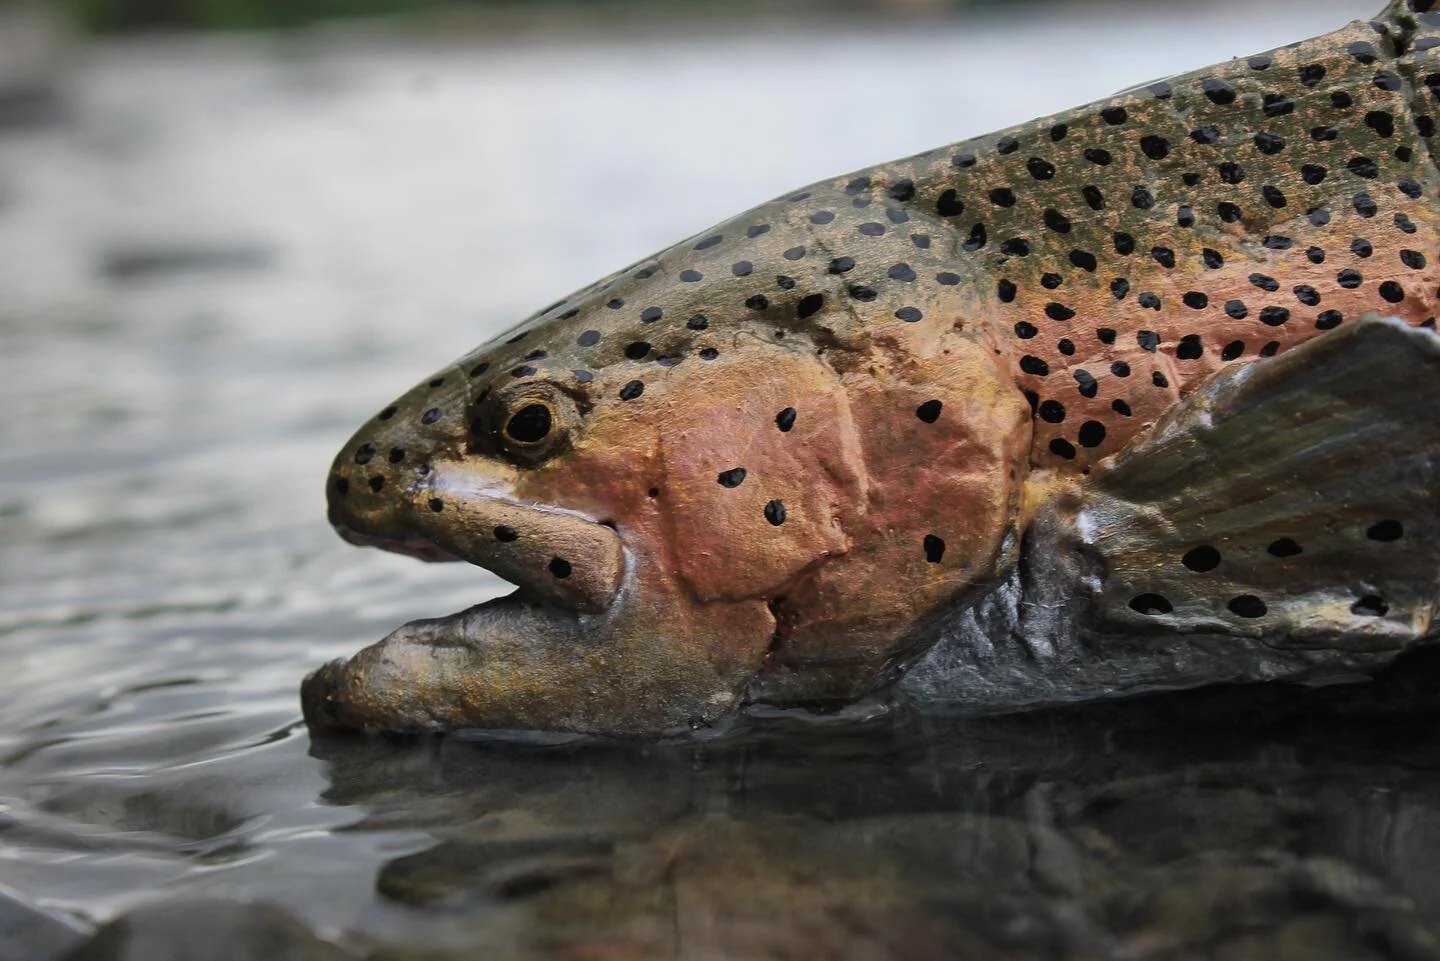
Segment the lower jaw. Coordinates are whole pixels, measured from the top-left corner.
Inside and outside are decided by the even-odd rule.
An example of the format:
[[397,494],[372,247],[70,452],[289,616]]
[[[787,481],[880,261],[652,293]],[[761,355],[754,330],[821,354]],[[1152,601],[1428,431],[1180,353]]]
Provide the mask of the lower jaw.
[[350,657],[328,662],[301,681],[302,714],[312,730],[421,732],[490,726],[481,694],[487,684],[497,685],[494,675],[516,676],[544,658],[543,649],[557,645],[574,646],[584,637],[586,615],[535,602],[519,590],[447,616],[410,621]]

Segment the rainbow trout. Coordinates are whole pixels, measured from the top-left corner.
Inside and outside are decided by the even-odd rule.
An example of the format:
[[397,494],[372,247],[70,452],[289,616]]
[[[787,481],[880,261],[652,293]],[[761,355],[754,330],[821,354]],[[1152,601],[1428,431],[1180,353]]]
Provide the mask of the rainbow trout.
[[408,624],[350,659],[325,665],[302,685],[306,718],[318,728],[416,730],[472,727],[639,734],[710,725],[752,704],[830,706],[889,689],[982,712],[1214,682],[1284,678],[1314,683],[1366,674],[1432,634],[1439,579],[1440,340],[1435,334],[1439,176],[1432,153],[1440,95],[1440,15],[1427,0],[1396,0],[1373,22],[1126,92],[1091,106],[812,185],[757,207],[563,299],[424,381],[366,422],[336,458],[327,486],[330,520],[345,539],[436,560],[468,560],[516,584],[515,593],[448,617]]

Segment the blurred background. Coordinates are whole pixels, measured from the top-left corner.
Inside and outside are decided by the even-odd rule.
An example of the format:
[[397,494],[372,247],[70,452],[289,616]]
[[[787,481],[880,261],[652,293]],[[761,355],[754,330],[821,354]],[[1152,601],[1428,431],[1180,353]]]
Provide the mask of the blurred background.
[[[608,836],[626,809],[625,830],[644,837],[660,816],[633,788],[658,774],[610,766],[456,774],[480,756],[451,741],[443,764],[419,747],[314,744],[300,721],[296,687],[307,670],[379,638],[405,620],[452,612],[508,590],[471,566],[431,566],[342,544],[326,526],[323,484],[329,460],[355,427],[411,384],[567,291],[735,213],[803,184],[1054,112],[1157,78],[1308,37],[1374,14],[1382,0],[986,0],[463,0],[0,0],[0,959],[45,957],[37,951],[5,953],[11,901],[27,901],[81,926],[178,891],[281,902],[319,930],[424,940],[438,928],[377,884],[377,874],[461,822],[530,839],[552,829],[524,785],[574,801],[578,830]],[[924,735],[900,772],[869,766],[894,753],[885,736],[850,760],[755,764],[713,779],[686,759],[667,819],[767,808],[832,821],[833,791],[793,798],[765,784],[798,770],[818,784],[904,785],[871,800],[866,818],[915,801],[946,812],[993,803],[977,784],[1002,767],[1026,785],[1042,777],[1008,746],[977,757]],[[1334,793],[1364,808],[1333,815],[1365,845],[1320,828],[1295,849],[1352,858],[1417,898],[1433,893],[1434,844],[1414,845],[1400,815],[1440,838],[1440,814],[1429,782],[1395,815],[1388,805],[1396,775],[1381,749]],[[1167,853],[1180,815],[1164,808],[1132,846]],[[524,906],[483,901],[508,937],[530,932]],[[1207,801],[1182,815],[1192,838],[1236,809]],[[1288,747],[1259,747],[1252,775],[1263,784]],[[467,799],[462,813],[427,808],[415,793]],[[1064,757],[1120,762],[1113,751],[1063,748]],[[1005,797],[1004,816],[1028,817],[1024,791]],[[1313,762],[1301,757],[1292,773],[1310,780]]]
[[[64,13],[88,31],[109,32],[162,29],[246,29],[291,27],[340,18],[413,16],[427,13],[467,14],[485,18],[528,18],[538,14],[568,17],[631,17],[651,20],[675,15],[771,18],[802,15],[845,16],[885,13],[931,16],[964,13],[979,7],[1014,3],[1018,0],[293,0],[59,0]],[[1045,0],[1019,0],[1035,4]]]

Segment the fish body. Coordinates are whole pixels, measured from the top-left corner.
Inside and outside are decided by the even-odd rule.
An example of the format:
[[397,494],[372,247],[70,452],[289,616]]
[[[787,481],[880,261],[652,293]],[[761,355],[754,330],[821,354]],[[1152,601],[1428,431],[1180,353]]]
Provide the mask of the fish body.
[[1424,0],[1398,0],[1375,19],[1275,51],[1134,89],[1098,104],[819,183],[757,207],[569,296],[424,381],[364,425],[336,459],[328,483],[331,522],[352,542],[482,565],[518,585],[516,594],[447,618],[416,623],[307,679],[302,696],[311,724],[372,729],[492,727],[640,734],[712,723],[748,703],[839,704],[893,684],[986,710],[1222,680],[1330,675],[1370,669],[1428,635],[1435,597],[1434,456],[1425,411],[1436,386],[1434,328],[1440,183],[1432,152],[1440,90],[1440,15]]

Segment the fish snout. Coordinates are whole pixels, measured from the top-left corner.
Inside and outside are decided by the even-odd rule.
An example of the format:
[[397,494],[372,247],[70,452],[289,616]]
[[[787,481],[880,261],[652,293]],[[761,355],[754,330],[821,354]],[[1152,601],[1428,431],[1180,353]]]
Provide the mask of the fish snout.
[[585,613],[606,611],[617,594],[625,569],[625,550],[616,528],[569,510],[521,501],[514,493],[516,468],[486,458],[467,457],[432,461],[423,474],[413,474],[409,481],[339,494],[331,484],[330,519],[340,536],[352,544],[377,547],[429,561],[463,560],[486,569],[519,587],[529,599]]
[[509,490],[499,490],[476,483],[477,473],[469,461],[435,466],[435,485],[416,501],[413,512],[413,530],[436,547],[493,572],[519,587],[528,598],[555,604],[584,613],[598,613],[607,609],[618,593],[625,570],[625,550],[616,528],[569,510],[519,501]]

